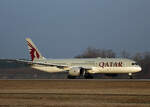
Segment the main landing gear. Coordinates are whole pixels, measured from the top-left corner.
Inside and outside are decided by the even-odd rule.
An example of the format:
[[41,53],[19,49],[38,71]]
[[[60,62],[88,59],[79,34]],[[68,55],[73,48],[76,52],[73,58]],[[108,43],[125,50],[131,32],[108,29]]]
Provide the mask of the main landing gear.
[[80,77],[84,77],[86,79],[93,79],[93,76],[91,74],[87,73],[85,69],[83,68],[81,68],[80,73]]
[[132,73],[127,74],[129,75],[129,79],[133,79]]
[[86,73],[84,76],[85,79],[93,79],[93,76],[90,74]]
[[[85,74],[84,77],[86,79],[93,79],[93,76],[89,74]],[[67,78],[70,79],[76,79],[76,76],[74,76],[68,75]]]

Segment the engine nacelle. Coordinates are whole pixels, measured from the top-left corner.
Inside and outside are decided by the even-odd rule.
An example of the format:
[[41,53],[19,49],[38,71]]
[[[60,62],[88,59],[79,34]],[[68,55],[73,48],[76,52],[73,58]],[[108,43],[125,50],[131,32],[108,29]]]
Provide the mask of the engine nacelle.
[[69,72],[69,75],[74,76],[80,76],[81,72],[81,68],[77,67],[72,67]]

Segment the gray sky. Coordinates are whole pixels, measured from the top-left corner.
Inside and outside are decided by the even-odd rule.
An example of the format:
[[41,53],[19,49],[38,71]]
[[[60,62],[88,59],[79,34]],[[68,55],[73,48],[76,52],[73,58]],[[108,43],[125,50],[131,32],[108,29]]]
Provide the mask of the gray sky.
[[0,58],[27,58],[29,57],[27,49],[25,42],[25,37],[30,37],[35,43],[43,55],[44,56],[50,58],[66,58],[73,57],[79,54],[85,50],[89,46],[97,48],[108,49],[112,49],[116,52],[120,52],[122,50],[126,50],[132,53],[150,51],[150,0],[0,0]]

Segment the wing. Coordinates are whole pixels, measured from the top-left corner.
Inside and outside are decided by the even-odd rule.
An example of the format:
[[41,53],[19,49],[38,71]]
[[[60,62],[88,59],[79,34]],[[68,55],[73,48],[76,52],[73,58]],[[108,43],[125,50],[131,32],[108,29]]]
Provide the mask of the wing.
[[11,60],[19,63],[24,63],[30,65],[40,65],[47,66],[56,67],[61,69],[65,69],[69,67],[66,65],[60,65],[49,63],[45,62],[47,61],[43,62],[38,61],[34,62],[36,61],[24,60],[17,59],[15,60]]
[[34,62],[36,61],[24,60],[17,59],[15,60],[11,60],[11,61],[19,63],[22,63],[26,64],[30,66],[35,65],[40,65],[45,66],[56,67],[60,69],[69,70],[73,67],[77,67],[82,68],[86,70],[92,70],[92,68],[91,67],[83,66],[71,66],[59,64],[47,63],[46,61],[44,62],[45,61],[42,62],[38,61]]

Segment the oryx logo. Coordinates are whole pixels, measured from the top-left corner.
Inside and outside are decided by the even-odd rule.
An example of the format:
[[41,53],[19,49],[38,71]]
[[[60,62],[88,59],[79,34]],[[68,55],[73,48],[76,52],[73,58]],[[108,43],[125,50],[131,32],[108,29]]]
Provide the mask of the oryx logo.
[[36,49],[27,41],[27,43],[29,47],[31,57],[32,61],[33,61],[35,57],[39,59],[40,56]]

